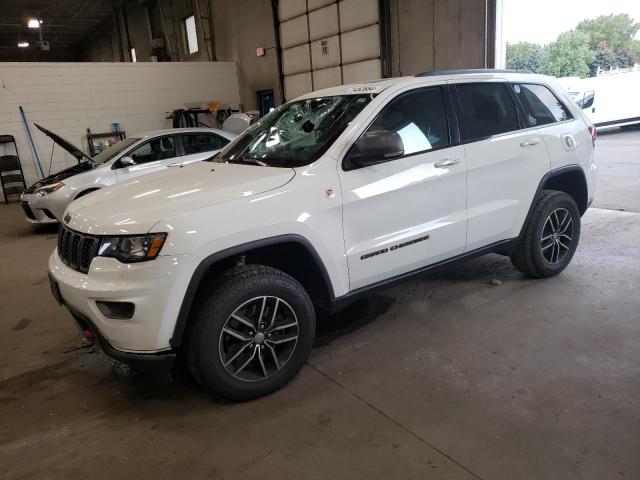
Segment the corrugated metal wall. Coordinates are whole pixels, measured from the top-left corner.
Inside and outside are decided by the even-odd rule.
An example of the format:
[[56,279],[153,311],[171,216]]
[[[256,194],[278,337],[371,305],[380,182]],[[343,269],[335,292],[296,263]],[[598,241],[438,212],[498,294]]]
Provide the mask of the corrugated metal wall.
[[378,0],[280,0],[278,4],[278,16],[282,54],[282,67],[284,78],[285,99],[289,100],[308,92],[341,84],[373,79],[381,77],[381,61],[379,5]]

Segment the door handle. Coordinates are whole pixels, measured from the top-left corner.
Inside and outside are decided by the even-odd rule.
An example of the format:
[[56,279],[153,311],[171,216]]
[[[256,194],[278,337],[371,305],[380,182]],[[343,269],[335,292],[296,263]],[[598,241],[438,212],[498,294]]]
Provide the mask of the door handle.
[[434,164],[435,169],[436,168],[442,168],[447,166],[451,166],[459,163],[461,159],[457,158],[446,158],[444,159],[439,161]]
[[538,138],[534,138],[521,142],[520,145],[521,147],[534,146],[539,144],[540,140]]
[[183,166],[182,163],[178,162],[174,163],[172,163],[167,165],[167,167],[179,167],[181,168]]

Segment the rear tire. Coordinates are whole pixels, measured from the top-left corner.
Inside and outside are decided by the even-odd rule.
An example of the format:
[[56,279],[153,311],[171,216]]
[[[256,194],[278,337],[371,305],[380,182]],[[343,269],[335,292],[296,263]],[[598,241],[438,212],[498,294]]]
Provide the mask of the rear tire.
[[544,190],[538,200],[530,216],[527,220],[511,254],[511,261],[516,268],[527,275],[534,278],[546,278],[556,275],[566,268],[573,256],[577,247],[580,235],[580,214],[576,204],[572,197],[564,192]]
[[208,392],[235,401],[245,401],[269,394],[287,384],[298,372],[308,357],[315,337],[315,314],[311,300],[305,289],[292,277],[281,271],[262,265],[247,265],[232,268],[218,279],[219,286],[208,295],[192,320],[193,324],[187,340],[187,363],[191,372]]

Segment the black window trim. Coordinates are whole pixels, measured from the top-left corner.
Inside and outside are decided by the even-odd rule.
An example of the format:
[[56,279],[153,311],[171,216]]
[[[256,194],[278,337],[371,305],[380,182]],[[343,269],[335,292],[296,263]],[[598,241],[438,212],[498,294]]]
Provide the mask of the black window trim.
[[145,139],[144,138],[140,139],[139,143],[134,143],[130,148],[120,155],[118,159],[113,163],[111,169],[115,170],[123,167],[120,164],[120,159],[127,156],[130,156],[130,153],[139,148],[154,140],[170,137],[174,137],[174,143],[176,150],[176,159],[179,155],[179,151],[181,148],[181,144],[179,147],[178,135],[175,133],[168,133],[164,134]]
[[[532,128],[538,128],[538,129],[560,124],[568,123],[572,121],[576,120],[574,113],[570,110],[566,103],[547,85],[543,83],[534,81],[509,81],[510,88],[509,89],[516,101],[517,107],[522,109],[523,119],[521,125],[521,130],[528,130]],[[524,119],[527,112],[514,90],[514,84],[531,85],[537,85],[546,88],[566,110],[572,117],[566,120],[552,122],[542,125],[529,126],[524,123]]]
[[397,161],[413,156],[442,150],[459,145],[461,143],[454,143],[454,138],[459,142],[460,136],[456,113],[453,107],[450,89],[446,83],[432,85],[420,85],[419,87],[406,90],[388,100],[367,125],[362,132],[352,143],[347,150],[342,159],[341,166],[343,171],[349,171],[367,168],[349,164],[348,158],[355,145],[382,113],[386,107],[399,98],[405,95],[410,94],[429,89],[439,89],[441,92],[444,108],[447,126],[447,134],[449,143],[444,146],[434,148],[411,153],[376,163],[381,164]]

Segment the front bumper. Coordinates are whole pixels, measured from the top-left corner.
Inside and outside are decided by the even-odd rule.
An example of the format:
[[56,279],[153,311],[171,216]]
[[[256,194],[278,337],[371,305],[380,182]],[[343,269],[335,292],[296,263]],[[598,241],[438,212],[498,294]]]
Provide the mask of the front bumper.
[[21,198],[21,205],[25,213],[26,219],[29,223],[41,224],[58,223],[63,213],[66,206],[66,202],[61,202],[60,199],[52,197],[58,192],[54,192],[52,195],[43,197],[35,194],[23,194]]
[[[159,256],[153,261],[131,264],[124,264],[113,258],[95,257],[92,261],[88,274],[84,274],[65,265],[59,257],[56,249],[49,258],[49,274],[59,291],[61,301],[71,312],[78,323],[92,330],[102,347],[108,355],[123,361],[131,356],[154,356],[172,354],[167,335],[162,332],[172,331],[175,324],[175,316],[168,314],[166,306],[170,302],[177,272],[182,265],[182,256]],[[131,318],[107,318],[97,306],[97,301],[110,302],[130,302],[136,306]]]
[[122,351],[113,347],[89,318],[74,308],[63,302],[82,331],[90,330],[97,344],[106,355],[113,359],[133,366],[138,370],[146,372],[170,372],[175,362],[176,356],[175,352],[170,351],[166,351],[155,353],[135,353]]

